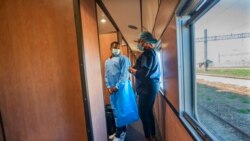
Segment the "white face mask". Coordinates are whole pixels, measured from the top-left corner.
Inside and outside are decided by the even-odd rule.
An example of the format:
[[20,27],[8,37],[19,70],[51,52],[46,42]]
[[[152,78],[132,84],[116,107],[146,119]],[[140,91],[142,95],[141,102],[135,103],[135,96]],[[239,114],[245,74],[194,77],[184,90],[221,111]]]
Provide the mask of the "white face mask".
[[112,49],[112,53],[114,56],[118,56],[120,53],[120,49]]
[[137,45],[137,46],[140,51],[144,51],[144,46],[143,46],[140,44]]

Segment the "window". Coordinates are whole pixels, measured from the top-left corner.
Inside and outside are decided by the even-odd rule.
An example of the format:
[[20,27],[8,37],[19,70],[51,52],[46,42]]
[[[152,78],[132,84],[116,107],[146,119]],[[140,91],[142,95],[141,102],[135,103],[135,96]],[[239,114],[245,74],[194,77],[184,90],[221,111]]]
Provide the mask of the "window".
[[[183,93],[182,98],[184,102],[183,107],[184,111],[202,128],[211,135],[220,140],[234,141],[237,140],[247,141],[250,137],[250,53],[250,1],[246,0],[221,0],[215,5],[204,10],[202,5],[199,8],[193,15],[192,14],[185,24],[184,30],[180,31],[182,38],[182,42],[186,42],[184,38],[188,38],[190,45],[189,50],[185,49],[183,44],[179,55],[183,55],[180,62],[183,66],[181,72],[178,72],[182,78],[182,87],[180,92]],[[185,30],[190,33],[185,34]],[[207,5],[208,2],[202,3]],[[198,10],[203,10],[202,12]]]
[[162,51],[160,50],[155,51],[157,52],[157,54],[160,64],[161,77],[160,78],[160,88],[163,89],[163,71],[161,61],[162,63],[161,59],[162,61]]

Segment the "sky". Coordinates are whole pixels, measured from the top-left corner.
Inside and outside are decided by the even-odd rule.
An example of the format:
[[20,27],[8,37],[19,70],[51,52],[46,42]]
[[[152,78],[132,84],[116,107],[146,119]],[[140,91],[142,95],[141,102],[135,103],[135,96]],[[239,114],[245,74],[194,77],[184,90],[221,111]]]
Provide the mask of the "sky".
[[[208,36],[223,35],[235,34],[246,33],[250,33],[250,0],[220,0],[215,6],[198,20],[195,24],[195,38],[202,37],[204,36],[204,29],[207,29],[208,33]],[[215,65],[227,65],[231,66],[238,65],[245,65],[249,64],[250,68],[250,37],[246,38],[214,41],[208,41],[208,59],[213,61]],[[204,42],[196,42],[195,46],[196,50],[196,63],[204,61]]]

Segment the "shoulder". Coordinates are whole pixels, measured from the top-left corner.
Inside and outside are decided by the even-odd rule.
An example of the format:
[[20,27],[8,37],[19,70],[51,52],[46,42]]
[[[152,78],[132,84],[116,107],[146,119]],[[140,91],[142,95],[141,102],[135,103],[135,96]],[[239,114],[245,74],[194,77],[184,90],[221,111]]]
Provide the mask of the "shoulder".
[[155,54],[156,53],[154,49],[150,49],[145,52],[148,54]]
[[121,55],[120,54],[120,59],[123,60],[127,61],[128,60],[129,60],[127,56]]
[[120,57],[124,59],[128,59],[128,57],[124,55],[120,55]]
[[111,60],[109,57],[105,62],[105,65],[109,63]]
[[156,51],[153,49],[149,49],[151,50],[147,50],[145,53],[145,56],[151,57],[156,56]]

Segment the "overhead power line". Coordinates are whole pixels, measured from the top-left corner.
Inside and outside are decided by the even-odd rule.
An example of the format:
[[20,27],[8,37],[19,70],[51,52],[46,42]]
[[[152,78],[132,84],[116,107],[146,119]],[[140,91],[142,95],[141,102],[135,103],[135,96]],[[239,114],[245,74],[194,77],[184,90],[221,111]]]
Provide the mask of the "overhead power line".
[[205,40],[207,41],[211,41],[224,40],[235,39],[244,38],[248,38],[250,37],[250,33],[242,33],[238,34],[233,34],[225,35],[209,36],[205,37],[207,38],[201,37],[197,38],[196,37],[195,42],[204,42]]

